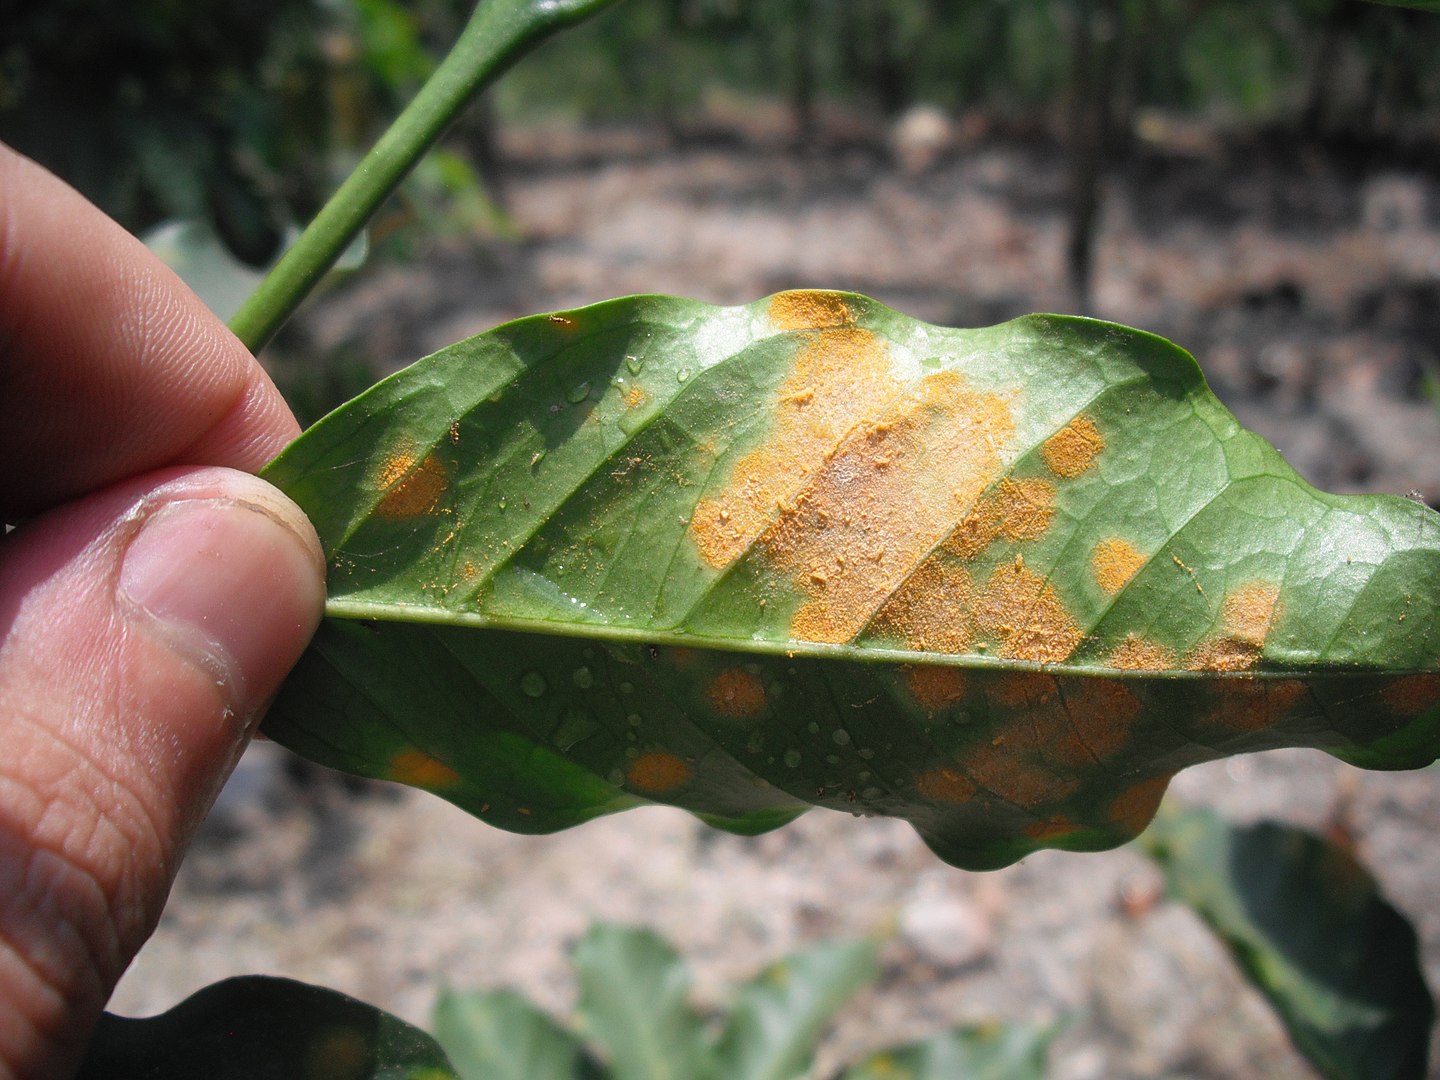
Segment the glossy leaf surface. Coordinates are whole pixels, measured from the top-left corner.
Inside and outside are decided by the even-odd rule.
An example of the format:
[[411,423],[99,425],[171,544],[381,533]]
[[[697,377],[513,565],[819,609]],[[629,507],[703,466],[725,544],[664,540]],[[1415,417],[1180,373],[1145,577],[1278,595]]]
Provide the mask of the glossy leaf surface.
[[194,1080],[201,1075],[209,1080],[457,1080],[443,1052],[429,1035],[380,1010],[335,991],[276,977],[248,976],[229,979],[204,988],[163,1014],[136,1020],[105,1014],[92,1037],[78,1080]]
[[794,291],[736,309],[665,297],[637,297],[512,323],[450,347],[385,381],[308,431],[266,473],[311,514],[330,556],[329,618],[266,721],[271,737],[327,764],[420,785],[505,828],[545,832],[646,801],[674,803],[735,832],[768,830],[812,805],[907,818],[944,859],[971,868],[1002,866],[1041,846],[1098,849],[1132,838],[1150,818],[1171,774],[1201,760],[1283,745],[1317,746],[1363,767],[1412,768],[1433,761],[1440,741],[1440,517],[1398,497],[1336,497],[1315,491],[1213,398],[1189,355],[1160,338],[1099,321],[1041,315],[971,331],[927,326],[856,295]]
[[1325,1076],[1337,1080],[1405,1080],[1424,1076],[1435,1007],[1421,969],[1417,936],[1409,921],[1380,895],[1375,880],[1348,850],[1317,836],[1273,822],[1236,828],[1207,810],[1173,811],[1166,807],[1142,841],[1164,869],[1171,894],[1194,909],[1222,938],[1249,979],[1270,999],[1297,1046]]

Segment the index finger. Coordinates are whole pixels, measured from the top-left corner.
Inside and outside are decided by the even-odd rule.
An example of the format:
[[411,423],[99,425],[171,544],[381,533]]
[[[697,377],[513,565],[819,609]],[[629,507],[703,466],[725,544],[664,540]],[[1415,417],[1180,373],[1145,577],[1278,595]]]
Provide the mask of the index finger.
[[10,522],[134,474],[169,465],[220,465],[255,472],[299,432],[294,418],[270,379],[244,346],[176,276],[134,238],[65,183],[35,163],[0,144],[0,517]]

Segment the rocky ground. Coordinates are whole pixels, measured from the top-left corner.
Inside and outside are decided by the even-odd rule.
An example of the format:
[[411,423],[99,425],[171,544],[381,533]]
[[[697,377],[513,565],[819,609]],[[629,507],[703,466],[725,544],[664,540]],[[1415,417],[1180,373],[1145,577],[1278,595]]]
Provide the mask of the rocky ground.
[[[675,810],[639,810],[548,838],[501,834],[426,796],[289,774],[277,747],[258,744],[247,757],[180,878],[161,927],[117,992],[115,1011],[148,1014],[227,974],[268,971],[334,986],[423,1023],[438,985],[519,987],[559,1013],[573,1000],[565,950],[594,918],[646,924],[669,936],[693,962],[702,1005],[782,953],[829,934],[884,934],[883,982],[848,1009],[825,1045],[829,1065],[878,1046],[976,1019],[1068,1020],[1052,1054],[1055,1078],[1313,1076],[1263,1004],[1192,914],[1161,899],[1157,871],[1133,850],[1086,856],[1047,852],[1001,872],[971,875],[938,864],[905,825],[819,811],[772,835],[746,840],[711,831]],[[766,138],[668,145],[642,132],[528,133],[510,139],[507,199],[521,239],[484,243],[448,238],[408,263],[375,263],[323,299],[291,338],[291,353],[350,352],[388,368],[512,317],[643,290],[740,303],[795,285],[856,289],[928,321],[976,326],[1034,310],[1074,310],[1063,269],[1065,178],[1061,153],[1042,137],[1005,137],[972,124],[925,166],[897,168],[876,137],[800,153]],[[1378,490],[1440,498],[1440,418],[1420,390],[1427,370],[1440,365],[1440,184],[1410,169],[1206,138],[1152,146],[1106,184],[1091,313],[1159,331],[1195,352],[1215,389],[1245,423],[1267,435],[1310,480],[1338,491]],[[1243,821],[1264,817],[1351,831],[1390,898],[1417,922],[1431,985],[1439,986],[1440,775],[1360,773],[1314,752],[1282,752],[1212,764],[1180,775],[1172,790]]]

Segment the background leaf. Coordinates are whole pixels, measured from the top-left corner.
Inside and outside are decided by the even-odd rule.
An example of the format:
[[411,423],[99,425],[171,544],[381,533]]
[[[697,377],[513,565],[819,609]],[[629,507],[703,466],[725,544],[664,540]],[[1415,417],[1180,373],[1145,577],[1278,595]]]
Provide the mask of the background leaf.
[[1047,1075],[1047,1050],[1057,1030],[1017,1024],[993,1024],[960,1029],[901,1047],[876,1053],[845,1072],[840,1080],[951,1080],[962,1077],[966,1080],[1044,1080]]
[[1348,850],[1314,835],[1272,822],[1236,828],[1208,810],[1165,810],[1145,834],[1143,844],[1163,867],[1172,896],[1192,907],[1223,939],[1249,979],[1270,999],[1298,1047],[1325,1076],[1338,1080],[1397,1080],[1424,1076],[1435,1007],[1420,967],[1416,933],[1407,919],[1380,896],[1375,880]]
[[202,989],[162,1015],[137,1020],[105,1014],[94,1034],[79,1074],[81,1080],[192,1080],[200,1075],[215,1080],[457,1080],[441,1049],[427,1034],[380,1010],[335,991],[280,978],[247,976],[229,979]]
[[711,1053],[703,1022],[689,1004],[690,977],[682,961],[670,945],[652,931],[605,924],[593,925],[575,948],[574,961],[580,984],[579,1012],[584,1032],[605,1051],[607,1063],[615,1080],[695,1080],[710,1075]]
[[831,941],[791,955],[774,964],[741,989],[730,1012],[717,1049],[718,1075],[726,1080],[791,1080],[806,1075],[821,1031],[847,999],[879,977],[876,943],[868,941]]
[[309,430],[266,473],[311,514],[330,557],[329,618],[266,721],[271,737],[327,764],[427,787],[503,828],[546,832],[645,801],[673,803],[740,833],[774,828],[810,805],[908,818],[943,859],[972,868],[1004,865],[1043,845],[1085,850],[1118,845],[1144,827],[1174,771],[1206,759],[1283,745],[1312,745],[1367,768],[1417,767],[1435,759],[1440,719],[1440,517],[1396,497],[1330,496],[1312,489],[1212,397],[1191,357],[1161,338],[1094,320],[1038,315],[975,331],[930,327],[850,293],[790,292],[735,309],[664,297],[637,297],[508,324],[448,348],[387,380]]
[[585,1052],[578,1037],[514,991],[470,992],[447,990],[441,993],[435,1008],[433,1026],[436,1039],[447,1054],[461,1080],[600,1080],[607,1075]]

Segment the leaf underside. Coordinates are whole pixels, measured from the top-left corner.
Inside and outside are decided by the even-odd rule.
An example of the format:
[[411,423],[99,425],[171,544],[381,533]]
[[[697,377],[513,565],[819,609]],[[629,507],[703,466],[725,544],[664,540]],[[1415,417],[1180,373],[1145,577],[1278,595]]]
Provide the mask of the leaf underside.
[[330,559],[328,619],[265,722],[270,737],[328,765],[426,787],[501,828],[542,833],[645,802],[673,803],[736,833],[773,829],[812,805],[907,818],[942,859],[967,868],[1001,867],[1040,847],[1107,849],[1139,833],[1176,770],[1234,752],[1312,745],[1365,768],[1415,768],[1432,762],[1440,745],[1440,518],[1418,503],[1386,496],[1332,496],[1315,490],[1213,398],[1191,356],[1153,335],[1090,319],[1034,315],[982,330],[930,327],[856,295],[806,290],[727,309],[669,297],[636,297],[510,323],[441,351],[383,382],[307,431],[266,472],[312,516]]

